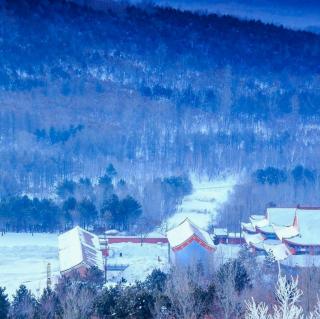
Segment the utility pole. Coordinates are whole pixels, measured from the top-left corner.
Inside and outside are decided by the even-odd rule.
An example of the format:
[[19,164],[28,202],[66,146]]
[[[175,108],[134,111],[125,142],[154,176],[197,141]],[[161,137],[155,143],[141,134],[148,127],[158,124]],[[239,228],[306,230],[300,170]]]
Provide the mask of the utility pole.
[[51,264],[50,261],[47,265],[47,288],[50,289],[52,284],[51,271]]
[[108,245],[106,232],[104,232],[104,249],[105,247],[104,252],[104,271],[105,279],[105,283],[107,283],[107,260],[109,252],[109,248]]

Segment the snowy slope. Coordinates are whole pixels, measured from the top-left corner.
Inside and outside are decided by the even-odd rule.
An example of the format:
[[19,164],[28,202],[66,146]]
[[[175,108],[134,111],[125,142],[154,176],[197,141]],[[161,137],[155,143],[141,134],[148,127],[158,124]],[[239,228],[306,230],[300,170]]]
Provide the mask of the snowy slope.
[[225,179],[215,180],[203,179],[199,179],[195,177],[192,177],[193,193],[185,197],[175,213],[168,221],[168,229],[169,229],[181,223],[187,217],[198,226],[205,229],[213,222],[216,216],[217,208],[226,201],[236,182],[236,177],[229,177]]

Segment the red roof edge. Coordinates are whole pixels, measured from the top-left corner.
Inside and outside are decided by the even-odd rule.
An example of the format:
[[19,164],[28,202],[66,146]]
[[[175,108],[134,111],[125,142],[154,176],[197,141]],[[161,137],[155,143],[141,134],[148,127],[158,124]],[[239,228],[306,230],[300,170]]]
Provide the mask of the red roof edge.
[[194,234],[182,243],[181,244],[174,247],[172,247],[172,249],[174,252],[182,250],[184,248],[190,244],[194,241],[196,242],[209,251],[213,251],[215,249],[213,246],[209,245],[197,236]]

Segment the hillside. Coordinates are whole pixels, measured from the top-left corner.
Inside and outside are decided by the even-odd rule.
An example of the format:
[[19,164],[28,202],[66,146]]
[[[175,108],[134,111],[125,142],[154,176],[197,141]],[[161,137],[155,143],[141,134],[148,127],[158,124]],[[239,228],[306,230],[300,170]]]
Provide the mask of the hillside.
[[194,172],[212,177],[228,171],[234,174],[245,171],[249,173],[267,165],[290,169],[300,163],[316,170],[320,166],[316,157],[319,141],[313,138],[319,134],[319,79],[320,37],[309,32],[294,31],[255,21],[242,21],[232,17],[200,14],[156,7],[112,6],[105,12],[98,12],[64,1],[19,1],[1,1],[0,96],[1,100],[0,123],[0,194],[8,194],[24,192],[46,194],[56,182],[67,178],[76,179],[82,176],[93,178],[99,176],[109,162],[114,163],[119,171],[133,183],[143,184],[158,176],[167,176]]
[[[169,6],[168,5],[185,10],[201,11],[205,12],[230,15],[246,19],[260,20],[266,23],[273,23],[277,25],[282,25],[294,29],[304,29],[319,33],[320,21],[320,7],[318,1],[308,0],[303,2],[294,0],[271,1],[269,0],[257,0],[253,1],[249,0],[235,0],[231,1],[225,0],[214,1],[208,0],[154,0],[153,2],[159,5]],[[131,0],[130,3],[143,3],[143,0]]]

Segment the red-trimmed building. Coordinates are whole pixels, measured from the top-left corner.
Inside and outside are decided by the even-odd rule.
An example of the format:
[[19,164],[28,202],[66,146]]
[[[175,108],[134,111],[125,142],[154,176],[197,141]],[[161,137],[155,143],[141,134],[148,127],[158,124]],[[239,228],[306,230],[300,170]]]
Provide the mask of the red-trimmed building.
[[250,217],[250,223],[242,223],[242,229],[246,243],[255,251],[260,251],[264,253],[272,253],[275,259],[285,261],[289,256],[304,255],[320,255],[320,207],[298,207],[294,208],[269,208],[265,215],[254,215]]
[[224,228],[215,228],[213,230],[214,245],[221,244],[240,245],[244,243],[244,240],[240,233],[232,232],[228,232],[228,230]]
[[212,264],[213,255],[212,255],[215,250],[214,244],[208,232],[200,228],[193,223],[189,219],[185,219],[181,224],[167,232],[167,236],[169,244],[170,254],[170,262],[176,266],[192,267],[200,263],[204,266],[204,269],[208,269],[208,266]]

